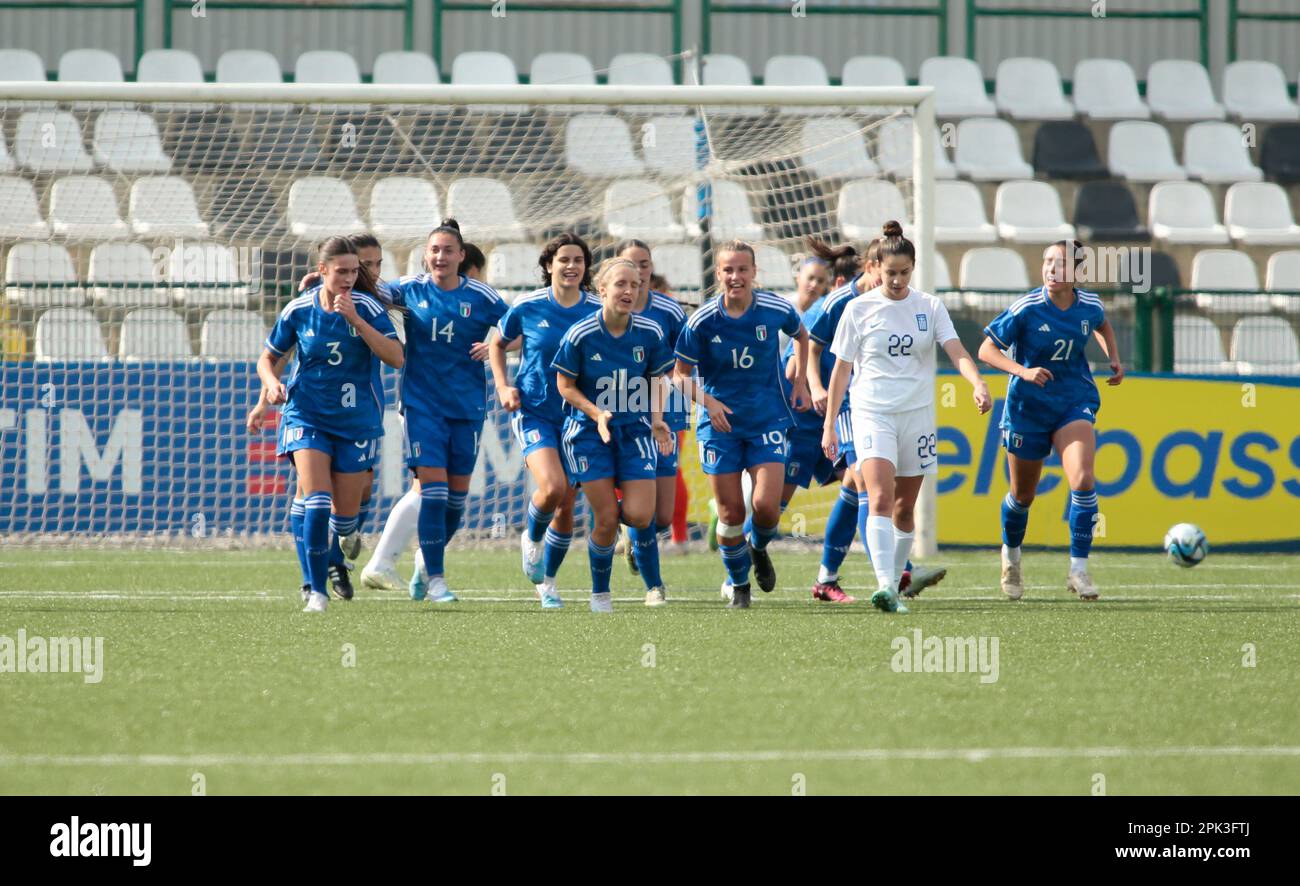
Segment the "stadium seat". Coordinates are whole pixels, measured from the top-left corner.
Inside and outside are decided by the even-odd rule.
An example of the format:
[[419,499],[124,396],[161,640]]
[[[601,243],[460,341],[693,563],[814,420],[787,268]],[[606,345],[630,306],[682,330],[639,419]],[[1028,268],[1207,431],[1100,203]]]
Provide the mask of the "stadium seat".
[[1073,104],[1065,98],[1058,70],[1052,62],[1043,58],[1018,57],[1003,59],[997,67],[995,93],[998,110],[1016,120],[1071,120],[1076,112]]
[[26,238],[43,238],[49,235],[49,226],[41,214],[34,188],[30,181],[16,176],[2,176],[0,180],[0,240],[16,240]]
[[621,119],[611,115],[581,114],[567,121],[565,133],[565,151],[566,163],[570,169],[583,175],[600,178],[638,176],[644,174],[644,164],[635,155],[627,124]]
[[935,238],[937,243],[995,243],[999,237],[996,227],[988,221],[986,210],[978,187],[971,182],[961,181],[938,181],[935,186]]
[[1139,121],[1120,121],[1110,129],[1108,158],[1110,171],[1118,178],[1141,183],[1183,180],[1187,178],[1186,170],[1177,163],[1168,130],[1158,123]]
[[388,176],[375,182],[370,193],[370,230],[381,242],[410,243],[422,242],[442,217],[440,197],[436,187],[431,181],[415,176]]
[[1277,65],[1268,61],[1243,61],[1231,62],[1225,67],[1223,75],[1223,102],[1229,114],[1244,121],[1294,121],[1300,118],[1300,108],[1290,99],[1285,75]]
[[[911,178],[913,174],[913,163],[912,150],[913,128],[911,121],[906,119],[888,120],[878,131],[877,154],[876,160],[883,172],[896,178]],[[934,171],[936,179],[953,179],[957,177],[957,169],[949,158],[940,130],[936,126],[934,142]]]
[[381,248],[381,265],[379,279],[384,282],[391,283],[395,283],[399,281],[403,275],[402,268],[396,257],[396,254],[386,248]]
[[64,81],[120,83],[125,80],[121,64],[116,54],[102,49],[74,49],[63,53],[58,64],[58,80]]
[[119,336],[118,359],[125,361],[161,361],[193,358],[188,333],[183,317],[168,308],[141,308],[129,312],[124,316]]
[[[670,86],[675,84],[672,68],[667,60],[660,56],[650,53],[628,52],[615,55],[611,60],[607,69],[606,79],[608,84],[614,86]],[[685,114],[686,109],[680,105],[627,105],[620,109],[623,114],[643,116],[661,115],[668,117]]]
[[157,127],[151,115],[133,110],[113,110],[100,113],[94,125],[93,151],[95,162],[111,170],[127,173],[165,173],[171,171],[172,161],[164,152]]
[[1155,114],[1167,120],[1187,121],[1204,120],[1222,120],[1226,116],[1224,107],[1215,100],[1209,76],[1204,66],[1195,61],[1177,60],[1162,60],[1153,63],[1148,69],[1146,94],[1148,105]]
[[1244,374],[1300,375],[1300,341],[1289,321],[1278,317],[1245,317],[1238,320],[1233,327],[1230,346],[1230,359],[1237,362],[1238,371]]
[[136,81],[152,83],[204,83],[204,76],[202,66],[198,58],[192,52],[182,49],[152,49],[143,53],[137,64],[136,71]]
[[1247,246],[1300,245],[1300,227],[1295,222],[1287,192],[1279,185],[1269,182],[1243,182],[1231,186],[1227,191],[1224,214],[1229,236]]
[[1079,237],[1086,241],[1125,242],[1150,242],[1150,231],[1140,223],[1138,209],[1130,188],[1121,182],[1109,181],[1084,182],[1076,195],[1074,221]]
[[[703,85],[709,86],[728,85],[754,85],[754,80],[747,62],[737,56],[724,54],[706,54],[703,59],[701,79]],[[762,106],[750,105],[720,106],[711,109],[714,114],[736,116],[760,116],[766,111]]]
[[883,224],[890,219],[900,221],[905,231],[911,229],[910,212],[898,187],[894,183],[878,179],[848,181],[840,190],[837,211],[838,228],[845,238],[854,241],[869,241],[880,236]]
[[1247,254],[1229,249],[1207,249],[1197,253],[1193,260],[1190,287],[1194,290],[1218,290],[1241,291],[1240,295],[1235,294],[1198,291],[1194,299],[1198,307],[1206,311],[1267,313],[1270,309],[1270,297],[1261,293],[1255,263]]
[[4,288],[4,300],[8,303],[28,307],[74,307],[82,305],[85,299],[84,289],[78,284],[78,276],[71,256],[63,245],[44,241],[16,243],[8,249],[5,261]]
[[1183,164],[1188,175],[1208,183],[1223,184],[1246,181],[1262,181],[1263,171],[1252,162],[1249,150],[1244,143],[1241,128],[1228,122],[1208,121],[1193,124],[1187,128],[1184,139]]
[[9,173],[16,170],[17,165],[9,151],[6,140],[2,131],[0,131],[0,173]]
[[[1274,253],[1270,258],[1267,265],[1266,289],[1272,292],[1300,292],[1300,250],[1287,250]],[[1300,313],[1300,295],[1275,294],[1271,298],[1272,307],[1290,313]]]
[[488,283],[504,295],[509,294],[513,296],[532,291],[541,286],[541,271],[538,264],[540,250],[537,245],[526,243],[498,244],[487,257],[486,278]]
[[861,128],[851,118],[841,117],[808,120],[803,124],[801,134],[801,163],[820,179],[844,180],[879,176],[880,170],[868,155]]
[[12,81],[43,82],[47,80],[46,71],[41,57],[36,53],[28,49],[12,48],[0,49],[0,81]]
[[128,235],[129,227],[120,215],[117,200],[112,187],[105,179],[93,176],[73,176],[57,180],[51,188],[49,218],[53,234],[72,240],[91,241],[121,239]]
[[235,309],[219,309],[211,312],[204,319],[200,333],[200,357],[215,361],[255,361],[261,356],[268,331],[260,315],[255,312]]
[[[596,75],[591,62],[585,55],[571,52],[542,52],[534,57],[529,72],[529,83],[533,85],[596,86]],[[603,106],[547,105],[546,110],[552,114],[566,114],[579,113],[596,114],[608,110]]]
[[1059,179],[1084,180],[1110,177],[1106,166],[1101,162],[1091,130],[1083,124],[1071,120],[1042,123],[1037,129],[1034,142],[1033,167],[1040,174]]
[[850,57],[845,63],[842,70],[841,83],[845,86],[907,86],[906,74],[902,64],[895,58],[888,56],[863,56]]
[[179,238],[188,237],[207,238],[210,232],[207,224],[200,218],[193,190],[185,179],[173,176],[157,176],[137,179],[132,187],[129,200],[128,215],[132,229],[136,235],[147,238]]
[[755,245],[756,287],[772,291],[785,292],[795,288],[795,278],[790,259],[780,248],[770,244]]
[[56,307],[47,311],[36,321],[34,358],[37,362],[58,361],[108,361],[110,357],[100,327],[93,314],[88,309],[72,307]]
[[691,244],[665,244],[653,246],[652,254],[655,272],[665,277],[670,291],[681,300],[697,303],[702,289],[702,265],[700,252],[698,246]]
[[215,73],[215,80],[219,83],[258,83],[279,84],[283,82],[283,76],[279,62],[275,56],[269,52],[257,49],[232,49],[222,52],[218,58]]
[[133,306],[164,306],[172,300],[172,294],[167,282],[156,266],[152,252],[147,246],[139,243],[104,243],[95,247],[90,254],[87,284],[90,297],[96,305],[108,307]]
[[1261,166],[1269,179],[1285,184],[1292,184],[1300,182],[1300,124],[1276,124],[1266,130],[1261,147]]
[[334,50],[310,50],[300,54],[296,60],[294,70],[294,81],[298,83],[343,84],[358,84],[362,82],[358,65],[350,53]]
[[1019,138],[1013,125],[1004,120],[975,118],[961,121],[957,128],[955,160],[956,169],[962,175],[976,181],[1001,181],[1033,178],[1033,168],[1023,160]]
[[455,180],[447,190],[447,214],[457,219],[465,238],[475,242],[482,247],[484,243],[515,242],[525,240],[525,232],[516,217],[512,196],[504,184],[492,179],[470,177]]
[[[764,69],[763,82],[765,86],[784,87],[824,87],[829,85],[829,78],[826,68],[820,59],[807,55],[775,55],[768,58]],[[782,113],[798,116],[823,116],[831,113],[831,108],[810,106],[808,107],[782,108]]]
[[[692,173],[696,168],[696,144],[695,121],[692,117],[652,117],[643,124],[641,141],[642,155],[648,171],[669,176],[679,176]],[[646,134],[653,134],[649,139]]]
[[997,108],[986,94],[983,75],[977,63],[964,57],[945,56],[928,58],[920,66],[919,85],[935,87],[935,114],[940,117],[964,118],[997,116]]
[[[735,239],[750,241],[763,239],[763,228],[754,218],[748,196],[743,186],[737,182],[726,180],[711,181],[711,202],[710,235],[714,242]],[[698,215],[699,210],[697,189],[688,185],[683,194],[683,223],[690,236],[699,236],[700,230]]]
[[1212,321],[1204,317],[1180,313],[1174,316],[1174,372],[1179,373],[1203,373],[1214,374],[1236,372],[1236,366],[1227,360],[1220,331]]
[[1156,184],[1152,189],[1149,200],[1148,219],[1153,237],[1173,245],[1186,244],[1227,245],[1230,239],[1226,227],[1219,223],[1215,202],[1207,186],[1198,182],[1168,181]]
[[1147,270],[1150,288],[1182,289],[1182,277],[1176,260],[1170,254],[1153,249],[1149,254],[1149,264]]
[[[518,72],[510,57],[496,51],[468,51],[460,53],[453,59],[450,82],[456,85],[505,85],[514,86],[519,84]],[[522,114],[530,111],[530,106],[525,105],[471,105],[466,108],[472,113],[505,114]]]
[[290,232],[300,240],[315,242],[331,236],[363,232],[367,227],[358,214],[355,201],[348,185],[340,179],[323,176],[311,176],[293,181],[289,191],[287,211]]
[[248,134],[239,156],[249,166],[268,174],[318,170],[323,164],[322,148],[313,114],[267,112],[264,110],[248,127]]
[[1045,244],[1075,237],[1075,228],[1066,222],[1058,192],[1051,184],[1039,181],[1005,182],[999,186],[995,200],[994,219],[1000,236],[1007,241],[1020,244]]
[[1140,99],[1135,73],[1127,62],[1116,59],[1098,59],[1081,60],[1075,67],[1072,84],[1073,88],[1072,96],[1075,106],[1079,113],[1095,120],[1138,119],[1150,119],[1151,109]]
[[14,157],[20,167],[33,173],[84,172],[93,169],[93,161],[84,149],[80,128],[75,117],[68,111],[40,110],[23,113],[18,119],[13,146]]
[[214,234],[228,240],[245,239],[260,239],[279,236],[284,230],[276,196],[267,184],[258,180],[249,180],[243,176],[235,175],[218,181],[210,202],[210,218]]
[[241,268],[234,248],[222,244],[186,242],[181,249],[172,249],[168,265],[168,282],[172,284],[173,293],[178,302],[187,307],[243,307],[247,302],[250,290],[249,278],[258,272],[256,268]]
[[606,189],[604,199],[604,221],[607,232],[615,239],[634,238],[650,241],[674,241],[684,239],[685,228],[673,220],[673,213],[669,198],[658,184],[639,179],[615,181]]
[[964,292],[963,303],[970,309],[1000,311],[1009,306],[1022,294],[1029,289],[1030,283],[1024,260],[1014,249],[1003,247],[979,247],[965,251],[960,264],[960,284],[963,288],[1012,290],[1007,293],[992,293]]
[[425,85],[438,84],[442,81],[436,63],[427,53],[411,51],[385,51],[377,55],[372,66],[372,82],[376,84],[395,85]]
[[424,249],[416,247],[411,249],[408,253],[406,265],[404,272],[406,276],[417,276],[427,272],[423,262]]

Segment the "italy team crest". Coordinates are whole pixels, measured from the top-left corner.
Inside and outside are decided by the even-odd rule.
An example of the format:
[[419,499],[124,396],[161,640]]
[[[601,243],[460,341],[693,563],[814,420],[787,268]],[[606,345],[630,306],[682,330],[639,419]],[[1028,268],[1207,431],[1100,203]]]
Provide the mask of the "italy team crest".
[[634,346],[632,350],[632,357],[633,361],[639,363],[644,361],[644,348],[641,346]]
[[459,302],[459,312],[461,317],[466,318],[471,317],[471,304],[467,302]]
[[1087,336],[1089,333],[1089,321],[1085,320],[1081,320],[1081,327],[1082,335]]
[[760,341],[765,341],[767,338],[767,330],[765,325],[759,325],[755,327],[756,338]]

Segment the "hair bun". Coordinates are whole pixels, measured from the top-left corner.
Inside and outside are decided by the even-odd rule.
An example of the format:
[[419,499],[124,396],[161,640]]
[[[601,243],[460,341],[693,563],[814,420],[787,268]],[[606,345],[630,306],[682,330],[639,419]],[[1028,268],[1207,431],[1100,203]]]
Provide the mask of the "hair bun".
[[459,223],[453,218],[444,218],[440,223],[440,227],[447,227],[452,228],[459,232],[460,228]]
[[890,220],[885,222],[882,228],[883,237],[890,238],[903,237],[903,229],[900,223],[896,220]]

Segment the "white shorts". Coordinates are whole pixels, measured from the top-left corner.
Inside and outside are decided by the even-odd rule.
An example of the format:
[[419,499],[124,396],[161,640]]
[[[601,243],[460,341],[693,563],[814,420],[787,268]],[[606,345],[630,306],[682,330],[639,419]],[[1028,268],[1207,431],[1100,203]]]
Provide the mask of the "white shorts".
[[890,413],[876,413],[853,410],[852,417],[856,463],[859,468],[866,459],[879,458],[890,461],[895,467],[896,476],[917,476],[937,474],[937,434],[934,407],[931,405],[917,409]]

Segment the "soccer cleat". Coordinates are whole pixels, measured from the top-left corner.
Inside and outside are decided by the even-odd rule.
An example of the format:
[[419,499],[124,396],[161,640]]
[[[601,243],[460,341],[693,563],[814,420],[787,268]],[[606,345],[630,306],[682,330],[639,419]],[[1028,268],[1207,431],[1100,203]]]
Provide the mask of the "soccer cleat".
[[1021,599],[1024,590],[1021,573],[1021,564],[1010,560],[1003,554],[1002,559],[1001,588],[1003,592],[1009,599],[1016,600]]
[[671,541],[665,546],[661,546],[661,553],[671,556],[683,556],[689,553],[689,547],[688,542],[682,541]]
[[1071,571],[1068,576],[1067,586],[1071,593],[1077,594],[1080,600],[1089,601],[1095,601],[1099,598],[1099,594],[1089,574],[1085,571]]
[[728,602],[732,600],[734,592],[733,586],[729,578],[724,580],[720,587],[720,595],[721,599]]
[[733,609],[745,609],[750,608],[751,602],[751,587],[749,583],[733,587],[732,597],[726,608]]
[[328,595],[321,593],[311,592],[306,605],[302,611],[305,612],[326,612],[328,604]]
[[918,566],[912,570],[904,573],[899,588],[899,595],[909,599],[914,598],[926,588],[939,583],[946,577],[947,568],[933,568]]
[[535,585],[542,583],[544,576],[544,567],[541,548],[529,538],[527,530],[523,530],[520,537],[522,570],[529,581]]
[[855,597],[847,594],[842,590],[837,581],[815,584],[812,590],[812,598],[822,601],[836,603],[852,603],[856,601]]
[[417,556],[414,572],[408,586],[410,598],[414,601],[423,601],[426,597],[428,586],[428,577],[425,573],[422,560]]
[[300,589],[301,599],[304,604],[308,602],[311,592],[311,585],[308,583],[302,585]]
[[601,613],[613,613],[612,601],[610,592],[603,593],[593,593],[590,602],[590,611]]
[[447,603],[458,602],[458,598],[449,589],[444,576],[433,576],[429,578],[427,588],[427,598],[430,603]]
[[625,527],[622,535],[623,541],[625,558],[630,572],[635,576],[640,576],[639,568],[636,562],[634,552],[634,547],[628,531]]
[[563,608],[563,603],[555,587],[552,579],[547,579],[537,585],[536,590],[541,603],[541,608],[545,610],[552,609],[559,609]]
[[350,577],[351,564],[345,563],[340,566],[330,566],[329,573],[332,589],[336,597],[343,600],[351,600],[354,595],[354,589]]
[[657,607],[666,605],[667,601],[666,596],[666,590],[662,585],[647,591],[644,604],[648,607]]
[[766,549],[759,549],[750,544],[749,549],[752,559],[754,575],[762,592],[769,593],[774,590],[777,580],[776,572],[769,553]]
[[907,614],[910,610],[900,602],[897,593],[891,588],[882,586],[871,596],[871,604],[876,608],[884,612],[892,613]]
[[395,568],[389,567],[385,569],[372,568],[372,564],[366,564],[361,573],[360,580],[363,587],[393,591],[400,591],[404,589],[404,584],[396,572]]
[[363,549],[363,537],[359,531],[338,538],[340,548],[346,559],[351,560],[355,560]]

